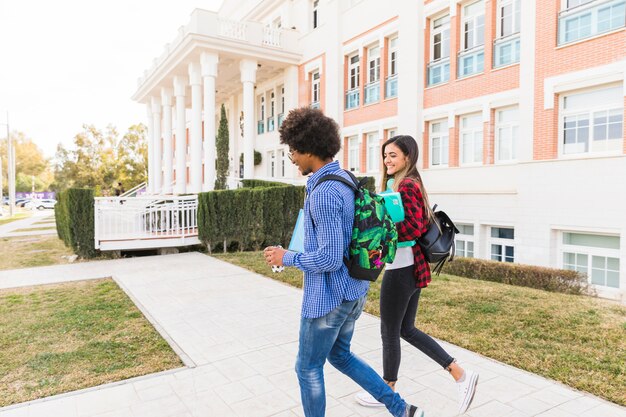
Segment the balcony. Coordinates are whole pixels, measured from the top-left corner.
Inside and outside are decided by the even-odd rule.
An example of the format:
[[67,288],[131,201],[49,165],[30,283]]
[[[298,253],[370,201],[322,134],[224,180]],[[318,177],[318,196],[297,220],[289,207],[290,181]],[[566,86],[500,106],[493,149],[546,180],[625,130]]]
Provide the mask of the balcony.
[[265,125],[263,120],[261,120],[257,122],[257,134],[261,134],[265,133]]
[[380,101],[380,81],[376,81],[370,83],[365,86],[364,92],[365,100],[364,104],[369,104]]
[[449,81],[450,75],[450,61],[449,57],[445,57],[429,63],[427,68],[428,76],[428,81],[427,85],[431,86],[435,85]]
[[468,50],[463,51],[458,54],[458,78],[461,78],[480,73],[484,71],[484,44]]
[[385,85],[385,98],[390,98],[397,97],[397,95],[398,75],[396,74],[386,78]]
[[274,131],[275,129],[275,121],[274,117],[269,117],[271,118],[267,118],[267,131],[270,132]]
[[626,26],[626,0],[611,0],[609,1],[595,1],[562,11],[559,15],[559,46],[615,30]]
[[279,129],[280,127],[281,126],[284,119],[284,113],[280,113],[279,115],[278,113],[277,120],[278,118],[277,122]]
[[520,35],[518,33],[494,40],[494,68],[510,65],[519,62],[520,58]]
[[315,101],[310,104],[310,107],[314,109],[320,109],[320,103],[319,101]]
[[346,93],[346,110],[351,110],[349,109],[357,108],[359,105],[359,90],[360,89],[357,88],[350,90]]

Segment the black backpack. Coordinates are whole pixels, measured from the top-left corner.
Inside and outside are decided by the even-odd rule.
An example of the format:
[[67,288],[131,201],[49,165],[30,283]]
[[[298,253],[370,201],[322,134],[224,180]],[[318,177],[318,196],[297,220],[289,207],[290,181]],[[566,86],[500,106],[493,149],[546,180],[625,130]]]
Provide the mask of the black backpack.
[[455,253],[455,234],[460,232],[446,213],[442,211],[435,211],[437,206],[436,203],[433,207],[434,215],[427,226],[427,230],[417,241],[427,262],[436,264],[432,271],[438,275],[446,262],[453,261]]

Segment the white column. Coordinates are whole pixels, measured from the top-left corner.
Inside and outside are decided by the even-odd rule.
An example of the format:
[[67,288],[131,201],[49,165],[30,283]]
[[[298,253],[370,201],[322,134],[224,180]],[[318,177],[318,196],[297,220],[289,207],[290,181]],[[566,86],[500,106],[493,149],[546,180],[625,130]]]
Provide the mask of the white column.
[[191,162],[190,179],[190,188],[187,192],[194,193],[198,193],[202,191],[202,102],[202,83],[199,63],[191,62],[188,67],[190,86],[191,84],[191,105],[190,149]]
[[185,96],[186,81],[184,77],[178,76],[174,76],[174,92],[176,99],[176,177],[175,194],[185,194],[187,182],[186,167],[187,158],[186,133],[186,119]]
[[534,94],[535,88],[535,64],[536,0],[525,0],[521,12],[520,57],[520,74],[526,74],[520,78],[519,129],[519,136],[517,146],[517,159],[520,161],[533,161],[534,135],[534,108],[535,98]]
[[154,163],[153,156],[153,149],[154,135],[153,124],[152,105],[151,100],[146,104],[147,122],[148,138],[147,142],[148,148],[148,168],[147,191],[148,194],[153,194],[153,186],[154,182],[153,173],[153,168]]
[[202,189],[207,192],[214,189],[216,174],[215,160],[216,158],[216,135],[215,112],[216,112],[215,93],[216,80],[218,67],[218,54],[202,52],[201,57],[201,67],[204,84],[204,162],[204,176],[205,180]]
[[161,88],[161,97],[163,112],[163,157],[164,161],[163,166],[163,181],[162,194],[172,194],[172,179],[173,169],[172,162],[173,158],[172,133],[172,88]]
[[154,183],[152,188],[153,194],[160,194],[162,189],[162,157],[161,134],[161,104],[160,99],[156,97],[152,97],[153,128],[153,175]]
[[415,17],[423,15],[423,2],[417,2],[400,2],[399,17],[399,48],[402,52],[399,56],[398,67],[399,71],[398,82],[398,134],[413,136],[420,144],[421,129],[419,125],[423,108],[422,92],[423,88],[415,88],[424,85],[419,82],[424,77],[420,66],[423,62],[423,42],[424,37],[423,30],[423,20]]
[[257,61],[245,59],[240,61],[240,65],[241,81],[243,85],[243,101],[244,123],[244,179],[254,179],[254,87],[256,81]]

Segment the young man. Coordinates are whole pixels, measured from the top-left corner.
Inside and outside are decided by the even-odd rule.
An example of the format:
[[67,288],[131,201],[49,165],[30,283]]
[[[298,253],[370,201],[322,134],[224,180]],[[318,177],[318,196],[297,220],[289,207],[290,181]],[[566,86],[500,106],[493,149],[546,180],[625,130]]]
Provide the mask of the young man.
[[350,351],[350,344],[354,330],[355,322],[361,314],[370,282],[351,278],[343,262],[351,237],[354,218],[354,191],[346,185],[337,181],[326,181],[315,187],[320,179],[330,173],[350,178],[333,158],[340,149],[339,127],[332,119],[327,117],[319,110],[303,107],[290,112],[279,130],[282,143],[289,146],[289,157],[303,175],[311,175],[306,184],[307,197],[304,207],[304,253],[291,252],[277,247],[265,248],[264,255],[268,265],[294,266],[304,271],[304,289],[296,370],[300,386],[302,403],[306,417],[324,417],[326,402],[324,383],[323,367],[327,359],[337,369],[348,376],[384,405],[394,417],[424,417],[423,410],[406,403],[398,394],[394,392],[372,368]]

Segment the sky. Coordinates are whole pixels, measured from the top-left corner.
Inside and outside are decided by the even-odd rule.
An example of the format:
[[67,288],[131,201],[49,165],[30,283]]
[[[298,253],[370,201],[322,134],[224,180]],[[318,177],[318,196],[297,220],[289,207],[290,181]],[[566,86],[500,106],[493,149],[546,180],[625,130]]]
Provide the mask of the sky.
[[223,0],[133,0],[129,1],[119,0],[0,0],[0,138],[5,138],[7,113],[11,131],[22,131],[38,145],[47,157],[53,157],[59,142],[71,147],[74,135],[82,131],[82,124],[93,124],[102,130],[109,124],[116,126],[121,137],[131,125],[146,121],[146,107],[130,100],[137,87],[137,79],[163,51],[164,45],[175,38],[179,27],[188,23],[191,12],[196,8],[217,10]]

